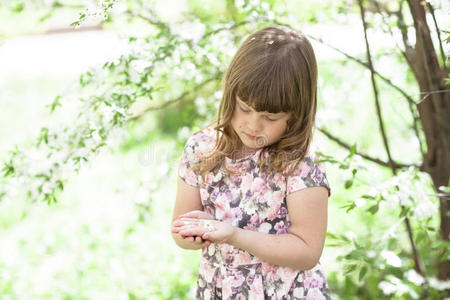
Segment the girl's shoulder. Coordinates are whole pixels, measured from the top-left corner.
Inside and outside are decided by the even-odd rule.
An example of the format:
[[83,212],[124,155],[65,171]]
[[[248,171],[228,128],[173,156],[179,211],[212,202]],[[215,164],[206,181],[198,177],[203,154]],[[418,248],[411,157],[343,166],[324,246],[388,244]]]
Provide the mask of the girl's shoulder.
[[216,143],[216,131],[212,125],[210,125],[198,131],[193,133],[188,139],[185,146],[185,151],[189,154],[193,155],[198,158],[205,155],[213,150]]
[[206,144],[215,143],[216,137],[216,131],[212,125],[209,125],[193,133],[191,137],[188,139],[188,143],[194,143],[199,145],[202,144]]

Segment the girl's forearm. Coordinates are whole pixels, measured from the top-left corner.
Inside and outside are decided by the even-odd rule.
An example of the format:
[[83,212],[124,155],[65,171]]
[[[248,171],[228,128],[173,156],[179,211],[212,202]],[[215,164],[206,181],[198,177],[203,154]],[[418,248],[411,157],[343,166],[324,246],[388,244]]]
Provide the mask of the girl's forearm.
[[270,234],[254,231],[247,230],[235,227],[235,233],[228,243],[231,245],[244,250],[266,262],[277,265],[291,268],[299,270],[308,270],[312,268],[318,263],[321,252],[319,255],[301,239],[297,236],[291,233],[281,234]]
[[176,233],[172,233],[172,236],[176,244],[180,247],[184,249],[196,250],[201,249],[207,246],[204,241],[202,244],[195,242],[191,242],[186,239],[183,239],[180,235]]

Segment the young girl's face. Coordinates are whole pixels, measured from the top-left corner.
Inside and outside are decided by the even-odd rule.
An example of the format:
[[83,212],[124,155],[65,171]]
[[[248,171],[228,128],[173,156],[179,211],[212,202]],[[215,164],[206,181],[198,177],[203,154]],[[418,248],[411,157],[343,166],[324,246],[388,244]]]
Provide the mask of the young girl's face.
[[236,103],[231,122],[233,128],[241,140],[245,148],[249,150],[256,150],[270,145],[277,142],[282,137],[286,130],[287,124],[291,114],[282,112],[278,113],[261,112],[257,112],[252,108],[247,105],[236,96]]

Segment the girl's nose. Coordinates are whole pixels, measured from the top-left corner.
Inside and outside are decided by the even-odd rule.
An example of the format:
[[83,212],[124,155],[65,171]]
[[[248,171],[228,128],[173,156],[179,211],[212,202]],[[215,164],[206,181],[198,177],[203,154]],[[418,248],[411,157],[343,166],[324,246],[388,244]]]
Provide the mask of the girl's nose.
[[249,117],[247,124],[247,129],[251,132],[248,132],[248,134],[255,135],[259,134],[262,130],[262,125],[258,115],[254,114],[253,115]]

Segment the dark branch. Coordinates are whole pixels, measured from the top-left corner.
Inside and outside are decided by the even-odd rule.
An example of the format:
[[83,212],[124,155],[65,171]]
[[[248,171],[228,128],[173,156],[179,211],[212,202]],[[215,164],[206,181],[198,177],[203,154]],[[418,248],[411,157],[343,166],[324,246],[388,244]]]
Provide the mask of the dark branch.
[[[370,45],[368,40],[367,31],[367,23],[365,17],[365,13],[363,5],[362,0],[358,0],[360,11],[361,18],[363,26],[365,43],[366,44],[366,48],[368,64],[371,74],[371,80],[373,91],[378,120],[380,131],[385,149],[388,157],[389,162],[392,162],[392,158],[391,156],[390,149],[387,137],[383,120],[383,116],[381,111],[381,107],[378,90],[375,79],[374,74],[374,70],[370,48]],[[394,174],[396,173],[394,168]]]
[[[376,106],[379,125],[383,141],[385,148],[393,174],[396,175],[396,168],[392,164],[392,159],[386,134],[382,117],[380,101],[378,95],[378,91],[374,75],[374,70],[372,62],[370,47],[367,34],[367,30],[368,26],[365,17],[365,11],[363,5],[362,0],[358,0],[358,2],[364,33],[367,55],[368,62],[371,73],[371,80],[374,94],[374,98]],[[416,245],[415,244],[412,232],[412,228],[407,214],[405,214],[405,224],[411,246],[413,254],[414,263],[415,270],[424,277],[425,274],[420,261]],[[405,210],[404,205],[401,205],[402,214]]]
[[[380,159],[372,157],[364,153],[357,151],[354,153],[356,154],[367,160],[375,163],[384,167],[388,167],[390,168],[395,167],[396,169],[413,167],[419,168],[419,166],[415,165],[411,165],[398,163],[393,161],[391,162],[386,162]],[[352,146],[335,136],[325,129],[323,128],[317,128],[317,129],[331,140],[335,142],[342,147],[348,150],[350,150]]]

